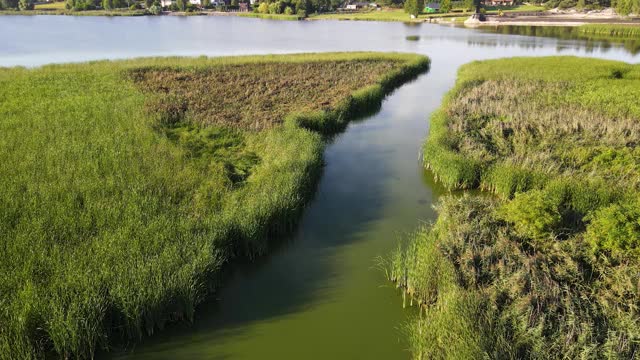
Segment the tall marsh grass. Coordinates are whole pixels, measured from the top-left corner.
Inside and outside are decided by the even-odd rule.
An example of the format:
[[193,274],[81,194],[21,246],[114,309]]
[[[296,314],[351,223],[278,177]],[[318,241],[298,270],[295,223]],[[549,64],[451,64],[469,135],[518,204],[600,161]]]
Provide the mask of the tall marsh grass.
[[[170,321],[192,319],[197,305],[215,287],[221,266],[235,257],[256,257],[268,251],[269,240],[291,231],[322,169],[323,135],[303,127],[280,125],[289,113],[303,113],[317,104],[317,92],[304,70],[318,77],[318,87],[330,80],[343,85],[331,90],[332,101],[322,110],[346,122],[361,107],[330,107],[346,98],[355,104],[380,102],[385,92],[361,92],[363,86],[390,90],[389,86],[427,69],[428,59],[414,54],[337,53],[223,58],[157,58],[47,66],[38,69],[0,68],[0,158],[0,257],[0,359],[44,358],[46,354],[82,358],[92,357],[97,349],[108,349],[112,339],[134,340],[163,328]],[[235,98],[236,82],[223,82],[218,77],[234,78],[260,71],[271,83],[244,84],[242,94],[248,100],[235,108],[242,116],[212,114],[207,111],[214,101]],[[266,88],[286,92],[288,87],[297,91],[295,101],[280,97],[287,107],[271,106]],[[131,74],[153,75],[153,79],[137,78]],[[299,71],[278,73],[280,68]],[[163,87],[154,83],[162,78]],[[321,79],[324,73],[333,80]],[[353,71],[335,72],[336,68]]]
[[519,359],[590,358],[633,359],[640,350],[640,225],[640,153],[636,150],[640,137],[640,66],[601,60],[554,57],[533,59],[519,58],[470,63],[460,70],[458,82],[432,118],[430,133],[424,147],[424,164],[449,190],[478,188],[492,192],[496,197],[469,196],[445,198],[438,207],[439,217],[435,225],[418,230],[392,256],[388,273],[405,295],[420,306],[420,316],[408,325],[408,338],[415,358],[472,359],[482,358]]
[[534,248],[532,243],[517,233],[516,229],[505,222],[500,214],[503,206],[498,199],[466,195],[460,198],[447,197],[438,206],[439,218],[433,226],[423,228],[407,238],[404,245],[391,257],[392,280],[419,306],[419,314],[406,325],[407,336],[414,359],[524,359],[599,358],[633,359],[640,348],[640,289],[637,283],[640,262],[638,257],[611,263],[595,257],[581,233],[565,241],[549,243],[546,248]]
[[619,37],[636,38],[640,39],[640,26],[628,25],[612,25],[590,24],[577,27],[577,31],[583,34],[590,35],[602,35],[615,37]]

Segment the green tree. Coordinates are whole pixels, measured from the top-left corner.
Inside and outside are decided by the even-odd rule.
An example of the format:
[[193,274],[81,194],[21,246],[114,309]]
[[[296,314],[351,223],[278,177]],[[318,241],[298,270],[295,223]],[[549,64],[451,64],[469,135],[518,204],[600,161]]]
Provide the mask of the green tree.
[[185,11],[186,9],[186,1],[189,1],[187,0],[176,0],[176,5],[180,12],[181,11]]
[[452,7],[451,0],[442,0],[440,4],[440,11],[443,13],[448,13],[450,12]]
[[576,7],[580,10],[583,10],[585,8],[586,4],[585,5],[585,0],[578,0],[577,3]]
[[464,8],[466,11],[470,11],[474,10],[474,1],[472,0],[464,0],[463,4]]
[[273,14],[279,14],[280,12],[280,2],[275,2],[268,5],[268,13]]
[[424,5],[424,4],[423,0],[406,0],[405,3],[404,8],[405,12],[416,17],[420,14]]
[[269,11],[269,4],[266,2],[261,2],[259,6],[258,7],[258,12],[263,14],[267,14]]
[[158,4],[154,2],[149,8],[149,13],[151,13],[153,15],[160,15],[162,11],[162,8]]
[[293,9],[289,6],[287,6],[284,11],[284,14],[288,15],[292,15],[293,13]]
[[113,1],[111,0],[102,0],[102,7],[103,9],[108,10],[113,9]]
[[32,0],[20,0],[18,5],[19,9],[23,11],[28,10],[33,10],[34,8],[34,4]]

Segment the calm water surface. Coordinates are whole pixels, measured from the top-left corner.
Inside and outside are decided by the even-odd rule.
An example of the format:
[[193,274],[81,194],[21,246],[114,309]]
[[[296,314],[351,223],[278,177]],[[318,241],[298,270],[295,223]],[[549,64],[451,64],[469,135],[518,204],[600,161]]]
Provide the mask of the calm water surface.
[[[199,308],[194,324],[177,324],[138,344],[107,354],[102,357],[153,359],[408,359],[409,355],[402,339],[401,325],[413,311],[402,309],[401,296],[384,280],[384,274],[375,268],[375,258],[392,250],[401,234],[435,218],[432,206],[444,192],[421,169],[419,158],[421,144],[429,129],[428,117],[437,107],[446,91],[454,85],[457,67],[473,60],[517,56],[574,55],[638,62],[638,58],[621,45],[575,40],[487,33],[429,24],[415,25],[392,23],[315,21],[311,22],[285,22],[227,17],[167,17],[121,18],[13,16],[0,19],[0,66],[36,66],[49,63],[149,56],[180,55],[184,56],[368,50],[415,52],[429,55],[432,59],[431,72],[402,87],[386,99],[379,113],[350,125],[346,131],[331,142],[325,152],[326,166],[315,197],[302,217],[298,230],[271,253],[254,264],[239,266],[231,273],[222,290]],[[420,41],[405,41],[407,35],[420,35]]]

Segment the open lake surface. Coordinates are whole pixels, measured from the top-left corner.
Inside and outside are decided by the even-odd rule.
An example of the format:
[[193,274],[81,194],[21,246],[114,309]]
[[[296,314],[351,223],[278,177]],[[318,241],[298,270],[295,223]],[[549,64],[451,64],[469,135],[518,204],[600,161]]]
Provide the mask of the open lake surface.
[[[253,263],[234,266],[220,291],[199,307],[194,324],[175,324],[138,343],[100,356],[106,358],[159,359],[408,359],[409,354],[403,341],[402,325],[415,311],[402,308],[402,298],[377,267],[376,257],[388,255],[402,234],[436,218],[432,206],[444,192],[422,168],[420,162],[421,145],[429,130],[428,116],[439,106],[443,96],[454,84],[458,66],[474,60],[518,56],[574,55],[638,62],[640,58],[623,46],[606,42],[489,33],[432,24],[410,25],[399,23],[320,21],[291,22],[229,17],[142,17],[0,16],[0,66],[37,66],[42,64],[146,56],[210,56],[275,53],[340,51],[395,51],[427,54],[432,60],[430,72],[403,86],[385,99],[379,113],[353,123],[330,143],[325,152],[326,165],[315,196],[304,213],[294,234],[278,243],[270,254]],[[418,42],[404,40],[408,35],[420,35]]]

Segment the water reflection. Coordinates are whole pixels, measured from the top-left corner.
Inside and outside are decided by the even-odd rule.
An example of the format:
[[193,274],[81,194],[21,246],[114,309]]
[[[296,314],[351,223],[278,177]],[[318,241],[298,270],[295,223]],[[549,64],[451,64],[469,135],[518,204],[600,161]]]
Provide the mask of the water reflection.
[[479,31],[508,35],[519,35],[539,37],[550,37],[565,40],[584,40],[580,43],[570,42],[564,42],[558,46],[558,50],[575,50],[583,48],[587,53],[602,52],[618,46],[622,47],[634,55],[640,53],[640,39],[634,38],[613,37],[604,35],[585,34],[581,33],[577,27],[549,26],[551,27],[535,26],[523,26],[505,25],[507,26],[485,27],[480,28]]

